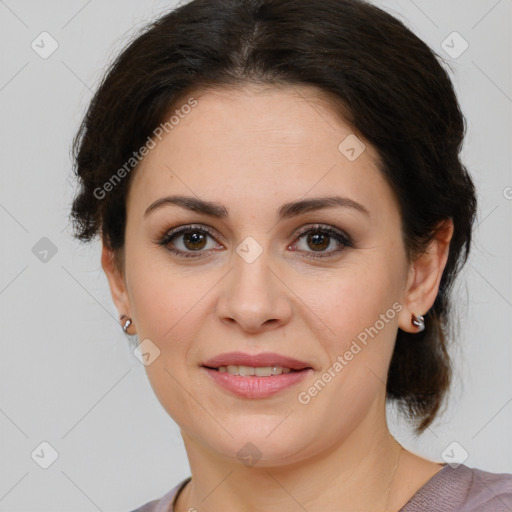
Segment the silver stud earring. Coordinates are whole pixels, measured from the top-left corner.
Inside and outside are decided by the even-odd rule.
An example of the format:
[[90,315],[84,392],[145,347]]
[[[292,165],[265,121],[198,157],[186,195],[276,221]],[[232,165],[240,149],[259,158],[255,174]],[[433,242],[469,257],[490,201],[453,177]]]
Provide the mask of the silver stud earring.
[[125,315],[122,315],[121,317],[121,321],[123,321],[123,319],[126,319],[123,325],[122,326],[123,330],[127,335],[128,333],[127,331],[128,329],[132,323],[132,320]]
[[425,329],[425,327],[424,316],[420,315],[416,315],[412,312],[411,321],[412,325],[413,325],[417,328],[419,333]]

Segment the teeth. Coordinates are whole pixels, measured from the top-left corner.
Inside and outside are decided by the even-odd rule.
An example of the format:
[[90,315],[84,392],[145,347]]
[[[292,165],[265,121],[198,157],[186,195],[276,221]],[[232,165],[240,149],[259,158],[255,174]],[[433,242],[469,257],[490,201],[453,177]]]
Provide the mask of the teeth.
[[286,368],[278,366],[256,367],[252,367],[240,365],[230,365],[226,366],[221,366],[216,369],[220,372],[228,373],[232,375],[266,377],[274,375],[279,375],[285,373],[289,373],[292,371],[290,368]]
[[228,373],[230,373],[237,370],[238,368],[238,374],[242,376],[250,376],[255,374],[255,368],[246,366],[238,366],[240,367],[232,366],[228,366]]

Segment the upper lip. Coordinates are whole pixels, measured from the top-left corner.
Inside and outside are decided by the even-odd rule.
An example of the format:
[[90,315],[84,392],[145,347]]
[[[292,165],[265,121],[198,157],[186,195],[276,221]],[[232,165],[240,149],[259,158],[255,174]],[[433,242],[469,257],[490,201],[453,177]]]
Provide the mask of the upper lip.
[[202,366],[214,368],[231,365],[257,367],[278,366],[295,370],[299,370],[307,368],[312,368],[312,366],[306,362],[302,361],[286,356],[275,353],[267,352],[253,355],[241,352],[230,352],[218,355],[204,362]]

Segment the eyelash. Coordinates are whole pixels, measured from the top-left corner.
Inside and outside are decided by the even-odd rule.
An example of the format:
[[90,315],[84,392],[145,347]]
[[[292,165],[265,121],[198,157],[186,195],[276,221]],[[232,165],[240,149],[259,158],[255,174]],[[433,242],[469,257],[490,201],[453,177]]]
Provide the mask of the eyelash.
[[[310,232],[321,234],[326,234],[335,239],[342,247],[333,251],[323,253],[319,252],[315,254],[315,252],[303,251],[311,255],[305,257],[312,259],[319,259],[331,257],[348,247],[353,248],[354,244],[350,237],[334,228],[327,225],[317,224],[309,226],[295,234],[297,241]],[[205,225],[197,225],[193,224],[166,231],[164,235],[158,238],[157,244],[164,247],[172,253],[180,257],[189,258],[200,258],[205,257],[203,249],[196,252],[190,251],[183,251],[169,246],[170,242],[177,236],[187,232],[196,232],[205,233],[215,239],[215,234],[213,230]]]

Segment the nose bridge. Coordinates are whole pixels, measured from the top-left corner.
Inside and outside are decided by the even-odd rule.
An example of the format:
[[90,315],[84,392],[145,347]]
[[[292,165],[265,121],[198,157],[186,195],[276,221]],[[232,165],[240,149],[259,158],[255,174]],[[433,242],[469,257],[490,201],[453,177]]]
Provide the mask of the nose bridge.
[[256,330],[269,323],[275,324],[284,322],[290,314],[290,305],[284,289],[274,274],[272,256],[267,246],[262,245],[254,237],[246,237],[236,248],[233,257],[233,266],[219,302],[219,315],[224,319],[234,320],[243,328],[249,330]]
[[245,295],[254,296],[263,292],[266,295],[270,295],[270,287],[272,286],[269,281],[271,260],[268,249],[259,245],[255,246],[254,242],[242,242],[236,249],[236,255],[234,256],[233,281],[234,287]]

